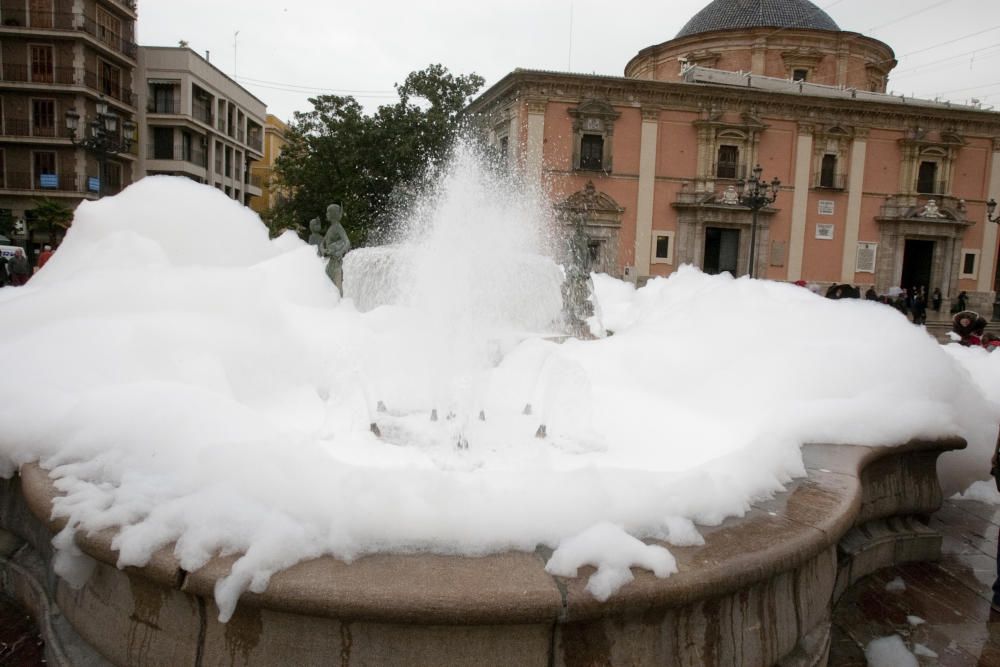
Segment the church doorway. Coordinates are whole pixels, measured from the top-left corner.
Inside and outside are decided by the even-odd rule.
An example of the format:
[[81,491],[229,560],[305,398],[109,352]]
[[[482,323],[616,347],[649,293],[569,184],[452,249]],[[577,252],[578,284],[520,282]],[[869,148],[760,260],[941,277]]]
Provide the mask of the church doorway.
[[915,287],[924,287],[929,294],[933,288],[931,284],[934,246],[934,241],[925,240],[907,239],[905,243],[901,281],[900,287],[908,289]]
[[737,264],[739,251],[740,231],[736,229],[705,227],[705,241],[703,271],[708,274],[719,274],[727,271],[734,276],[738,275],[737,270]]

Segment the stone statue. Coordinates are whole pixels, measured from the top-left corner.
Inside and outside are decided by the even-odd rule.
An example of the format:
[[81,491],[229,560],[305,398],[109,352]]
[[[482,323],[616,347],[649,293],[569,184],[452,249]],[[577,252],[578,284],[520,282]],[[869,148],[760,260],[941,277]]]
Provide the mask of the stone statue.
[[941,218],[945,217],[940,211],[937,203],[935,199],[930,199],[928,201],[919,217],[930,218]]
[[589,241],[584,226],[583,215],[577,215],[574,221],[572,235],[568,240],[567,262],[565,268],[565,279],[562,286],[563,312],[567,327],[571,334],[579,338],[589,338],[590,334],[586,319],[593,315],[593,305],[589,298],[591,293],[590,274],[591,267]]
[[330,225],[319,247],[320,255],[328,258],[326,272],[328,276],[338,289],[342,289],[342,266],[343,258],[351,248],[351,244],[344,228],[340,222],[342,215],[342,207],[337,204],[331,204],[327,209],[326,217]]
[[318,217],[312,219],[309,223],[310,235],[308,239],[308,244],[316,246],[317,250],[317,254],[321,254],[321,250],[320,247],[323,241],[322,224]]

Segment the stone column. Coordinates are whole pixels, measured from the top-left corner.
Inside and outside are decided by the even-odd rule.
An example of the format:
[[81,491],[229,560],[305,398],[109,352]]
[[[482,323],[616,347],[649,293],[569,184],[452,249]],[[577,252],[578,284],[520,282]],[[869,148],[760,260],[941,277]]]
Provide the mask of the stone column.
[[530,182],[537,182],[541,180],[543,163],[543,151],[545,116],[547,101],[543,99],[533,99],[526,102],[527,113],[527,131],[525,157],[525,175]]
[[861,213],[868,132],[866,128],[855,128],[855,136],[851,150],[848,192],[848,199],[843,238],[843,246],[841,282],[853,284],[856,271],[856,256],[860,230]]
[[798,127],[798,137],[794,169],[794,183],[791,225],[788,252],[787,280],[794,281],[801,279],[808,211],[808,199],[810,190],[811,162],[813,143],[813,125],[801,124]]
[[[992,292],[994,285],[994,274],[996,270],[997,254],[997,224],[983,220],[984,228],[980,260],[980,267],[977,291],[982,292]],[[993,147],[989,186],[986,198],[1000,199],[1000,137],[993,139]]]
[[637,276],[650,276],[650,267],[651,243],[653,219],[653,209],[658,133],[659,109],[651,108],[643,108],[642,114],[639,179],[636,212],[635,255],[634,262]]

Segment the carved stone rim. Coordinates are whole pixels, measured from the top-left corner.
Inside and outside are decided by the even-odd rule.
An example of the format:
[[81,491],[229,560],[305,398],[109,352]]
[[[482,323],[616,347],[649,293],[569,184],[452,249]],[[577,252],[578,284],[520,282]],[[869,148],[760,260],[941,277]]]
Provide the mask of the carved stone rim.
[[[915,452],[937,453],[966,447],[961,437],[936,440],[916,440],[894,447],[867,447],[844,445],[806,445],[803,449],[809,475],[795,482],[772,503],[784,506],[782,513],[768,512],[758,504],[744,518],[727,520],[722,526],[702,529],[707,543],[702,547],[668,547],[677,558],[681,571],[664,580],[644,571],[635,571],[636,579],[603,604],[584,591],[589,570],[576,579],[555,578],[545,572],[543,554],[514,552],[474,558],[422,554],[369,556],[349,565],[328,557],[303,562],[274,575],[267,590],[262,594],[244,593],[239,604],[313,615],[423,624],[528,623],[542,621],[574,621],[632,610],[669,607],[733,592],[800,565],[836,543],[856,522],[861,512],[863,491],[860,478],[865,468],[877,461]],[[211,597],[217,579],[227,574],[234,558],[215,558],[195,573],[183,572],[170,549],[162,549],[145,568],[128,569],[149,580],[199,596]],[[20,470],[22,491],[30,511],[54,532],[62,528],[66,520],[51,520],[52,500],[59,494],[48,474],[36,464],[27,464]],[[77,545],[87,554],[114,567],[116,556],[111,548],[112,530],[77,537]],[[750,534],[768,546],[754,553],[732,547]],[[808,506],[818,493],[835,511],[819,514]],[[478,586],[455,586],[455,581],[493,582],[488,591]],[[900,513],[930,513],[935,507],[904,507]],[[818,455],[823,466],[808,463]]]

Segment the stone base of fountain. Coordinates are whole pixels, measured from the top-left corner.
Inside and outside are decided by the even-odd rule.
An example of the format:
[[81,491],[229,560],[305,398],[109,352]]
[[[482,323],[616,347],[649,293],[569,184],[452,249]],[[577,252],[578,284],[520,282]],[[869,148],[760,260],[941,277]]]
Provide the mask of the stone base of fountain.
[[557,578],[543,571],[548,553],[508,553],[479,558],[422,555],[366,557],[348,565],[328,557],[304,562],[274,576],[264,594],[245,593],[230,623],[221,624],[212,597],[215,582],[228,571],[234,558],[217,558],[197,572],[183,572],[169,549],[159,551],[145,568],[116,569],[110,531],[78,537],[79,547],[99,562],[92,578],[77,592],[52,573],[51,536],[63,523],[49,520],[56,490],[45,472],[35,465],[24,466],[17,477],[0,483],[0,567],[3,591],[31,610],[45,638],[49,663],[57,665],[467,665],[752,665],[825,666],[829,650],[831,609],[846,587],[874,570],[903,562],[938,558],[942,538],[926,527],[926,518],[942,505],[935,464],[940,453],[965,446],[961,439],[910,442],[894,448],[808,445],[803,451],[809,475],[772,500],[757,504],[746,517],[703,530],[704,547],[670,547],[681,571],[664,580],[644,571],[603,604],[585,591],[588,568],[576,579]]

